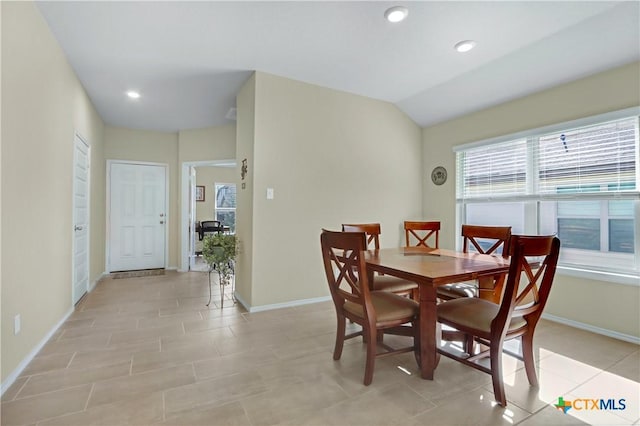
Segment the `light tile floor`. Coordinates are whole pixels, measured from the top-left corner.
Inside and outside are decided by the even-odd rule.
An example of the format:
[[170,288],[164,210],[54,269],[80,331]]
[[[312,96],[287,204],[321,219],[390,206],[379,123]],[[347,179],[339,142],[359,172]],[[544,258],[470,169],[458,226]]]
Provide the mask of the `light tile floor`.
[[[507,408],[494,405],[490,376],[443,357],[432,381],[419,379],[413,355],[407,354],[377,360],[372,386],[362,386],[365,349],[359,340],[350,339],[339,362],[332,359],[336,316],[330,302],[250,314],[228,300],[221,310],[219,290],[214,286],[214,301],[208,309],[207,273],[197,272],[182,273],[170,272],[163,276],[123,279],[104,279],[83,301],[2,397],[2,425],[119,425],[123,424],[214,425],[487,425],[611,424],[626,425],[640,422],[640,361],[639,346],[546,321],[540,323],[535,341],[540,388],[529,387],[522,363],[504,356]],[[566,415],[553,406],[561,395],[566,401],[582,398],[625,399],[625,410],[570,410]],[[402,337],[388,336],[388,341],[405,344]]]

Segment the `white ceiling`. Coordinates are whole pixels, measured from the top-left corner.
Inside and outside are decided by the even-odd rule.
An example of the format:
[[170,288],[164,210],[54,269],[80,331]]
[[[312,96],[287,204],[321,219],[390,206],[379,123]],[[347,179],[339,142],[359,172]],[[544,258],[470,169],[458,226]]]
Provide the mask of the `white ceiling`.
[[[401,2],[374,1],[226,2],[39,2],[38,6],[102,118],[110,125],[149,130],[170,131],[207,127],[231,122],[224,116],[235,103],[235,95],[254,70],[273,74],[394,103],[421,126],[426,126],[640,59],[640,2],[549,1]],[[382,17],[386,8],[400,4],[409,8],[409,16],[403,23],[391,24]],[[453,44],[467,38],[478,42],[475,49],[463,55],[454,51]],[[124,95],[128,89],[140,90],[142,97],[134,102]]]

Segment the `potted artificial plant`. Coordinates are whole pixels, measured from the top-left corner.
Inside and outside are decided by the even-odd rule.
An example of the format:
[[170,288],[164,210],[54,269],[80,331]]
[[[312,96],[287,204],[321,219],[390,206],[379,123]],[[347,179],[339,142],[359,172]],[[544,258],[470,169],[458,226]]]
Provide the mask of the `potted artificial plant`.
[[221,306],[223,308],[225,287],[231,285],[232,297],[235,303],[234,293],[235,281],[234,276],[235,266],[235,262],[238,252],[238,246],[236,236],[232,234],[217,233],[206,235],[203,240],[203,248],[202,253],[205,260],[209,267],[209,282],[210,296],[209,301],[206,306],[209,306],[211,302],[211,274],[214,270],[218,273],[221,296]]

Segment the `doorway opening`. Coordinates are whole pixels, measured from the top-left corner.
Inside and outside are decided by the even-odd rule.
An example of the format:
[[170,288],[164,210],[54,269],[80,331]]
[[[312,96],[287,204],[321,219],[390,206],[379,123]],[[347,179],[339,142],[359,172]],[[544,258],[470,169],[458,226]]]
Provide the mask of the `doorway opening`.
[[[182,224],[180,233],[181,243],[181,271],[188,271],[193,270],[204,271],[208,270],[198,249],[202,242],[198,223],[204,221],[217,220],[216,205],[217,194],[216,185],[222,182],[236,182],[236,160],[218,160],[216,161],[198,161],[182,163],[182,195],[181,210]],[[228,195],[228,191],[220,194]],[[233,224],[235,231],[235,220]]]

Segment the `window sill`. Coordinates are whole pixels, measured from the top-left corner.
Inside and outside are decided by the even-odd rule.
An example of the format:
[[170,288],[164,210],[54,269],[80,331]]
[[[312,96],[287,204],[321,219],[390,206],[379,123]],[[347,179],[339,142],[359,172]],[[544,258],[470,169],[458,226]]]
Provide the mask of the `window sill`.
[[564,266],[557,266],[557,273],[561,275],[583,278],[602,281],[626,285],[640,286],[640,275],[628,274],[582,269]]

